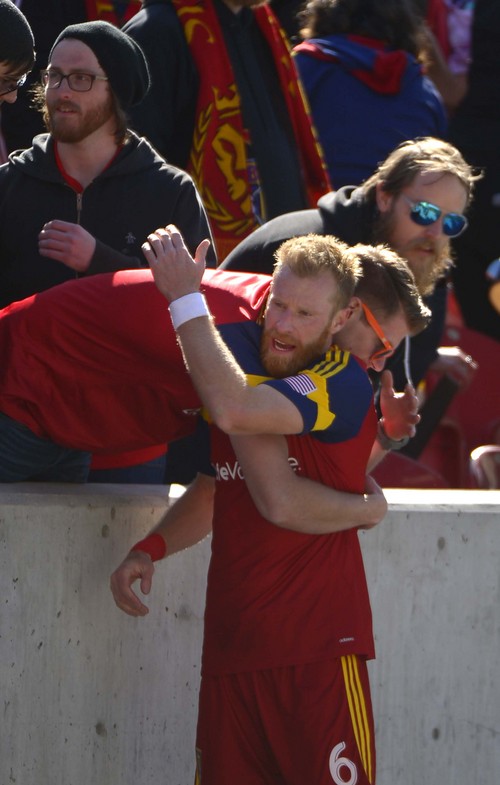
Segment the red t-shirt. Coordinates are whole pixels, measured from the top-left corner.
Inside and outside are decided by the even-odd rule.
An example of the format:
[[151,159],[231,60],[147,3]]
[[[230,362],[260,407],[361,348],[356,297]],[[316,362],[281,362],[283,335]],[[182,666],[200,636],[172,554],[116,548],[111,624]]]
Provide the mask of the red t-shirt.
[[[126,270],[71,281],[8,306],[0,312],[0,411],[26,425],[35,433],[60,445],[101,454],[140,449],[186,435],[193,429],[201,404],[185,368],[164,297],[158,292],[149,270]],[[210,307],[218,320],[242,318],[242,313],[255,319],[269,286],[269,276],[206,270],[204,287]]]

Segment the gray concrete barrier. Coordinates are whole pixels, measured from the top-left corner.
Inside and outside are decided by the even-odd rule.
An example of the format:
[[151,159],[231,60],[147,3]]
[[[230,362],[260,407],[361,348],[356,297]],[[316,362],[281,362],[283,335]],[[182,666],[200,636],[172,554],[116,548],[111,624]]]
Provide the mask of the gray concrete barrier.
[[[205,583],[210,547],[209,538],[194,548],[171,557],[157,567],[146,619],[132,619],[116,609],[108,588],[109,576],[131,545],[153,527],[169,503],[164,489],[133,486],[69,486],[26,484],[0,487],[0,681],[1,685],[0,785],[192,785],[194,774],[194,743]],[[379,785],[471,785],[490,785],[500,778],[500,689],[497,660],[500,649],[500,492],[388,491],[391,508],[386,520],[374,530],[361,533],[374,614],[378,659],[370,665],[377,725]]]

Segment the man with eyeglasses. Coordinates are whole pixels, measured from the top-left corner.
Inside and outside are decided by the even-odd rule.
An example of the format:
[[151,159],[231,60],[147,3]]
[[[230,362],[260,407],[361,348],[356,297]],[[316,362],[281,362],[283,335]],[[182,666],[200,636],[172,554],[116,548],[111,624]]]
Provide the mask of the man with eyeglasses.
[[[193,251],[203,238],[210,235],[207,218],[191,177],[164,162],[148,143],[128,130],[126,112],[143,98],[149,88],[149,75],[145,58],[139,46],[123,32],[107,22],[96,21],[69,26],[63,30],[52,47],[47,68],[42,73],[39,94],[40,105],[49,133],[35,138],[32,148],[11,155],[9,163],[0,170],[0,306],[5,305],[80,275],[145,266],[140,245],[149,232],[171,220],[178,220],[186,233],[188,245]],[[18,232],[20,219],[24,230]]]
[[[0,169],[0,307],[76,277],[147,266],[140,248],[144,238],[158,226],[173,222],[181,226],[188,245],[193,252],[201,240],[211,236],[208,218],[191,176],[165,162],[145,139],[138,137],[127,128],[127,111],[144,97],[149,88],[150,80],[146,60],[139,45],[118,28],[103,20],[67,26],[60,34],[50,51],[48,67],[42,72],[38,98],[49,133],[35,137],[32,148],[11,154],[8,164]],[[145,466],[145,481],[162,482],[165,445],[159,445],[145,456],[122,456],[114,463],[111,457],[98,468],[118,468],[112,481],[121,481],[120,474],[130,478],[127,467],[148,464],[153,476]]]
[[396,148],[379,166],[376,172],[360,186],[346,186],[321,198],[316,209],[287,214],[274,219],[258,229],[241,243],[222,263],[223,269],[265,272],[271,271],[275,249],[287,238],[309,232],[333,234],[349,244],[362,243],[385,243],[407,261],[432,313],[432,320],[428,328],[409,342],[404,357],[402,348],[386,366],[393,372],[396,389],[402,389],[408,380],[417,385],[429,369],[450,374],[458,383],[467,384],[476,366],[458,347],[440,349],[446,309],[446,274],[452,263],[451,241],[467,228],[466,212],[472,197],[474,183],[478,177],[456,148],[442,140],[426,137],[405,142]]
[[17,96],[17,91],[25,83],[27,74],[33,67],[35,58],[34,41],[31,29],[25,17],[11,0],[0,0],[0,103],[15,103]]

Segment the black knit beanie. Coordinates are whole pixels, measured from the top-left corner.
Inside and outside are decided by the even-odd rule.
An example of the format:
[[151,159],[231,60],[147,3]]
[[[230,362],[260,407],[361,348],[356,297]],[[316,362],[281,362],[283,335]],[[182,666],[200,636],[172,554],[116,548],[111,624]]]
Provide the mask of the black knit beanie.
[[150,85],[150,78],[146,58],[141,48],[132,38],[110,23],[103,21],[93,21],[85,23],[70,25],[62,31],[54,43],[49,56],[49,64],[55,48],[63,39],[76,39],[81,41],[93,51],[108,79],[111,87],[121,106],[125,111],[137,104],[145,97]]
[[32,68],[34,61],[34,38],[28,22],[25,17],[11,0],[0,0],[0,63],[8,63],[15,67],[25,67],[27,71]]

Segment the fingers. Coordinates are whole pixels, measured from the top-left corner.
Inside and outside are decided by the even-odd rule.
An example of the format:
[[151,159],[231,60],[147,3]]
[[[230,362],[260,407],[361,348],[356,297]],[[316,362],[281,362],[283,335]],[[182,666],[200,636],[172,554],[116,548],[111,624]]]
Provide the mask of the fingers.
[[195,261],[197,264],[201,264],[205,265],[206,256],[211,244],[209,239],[204,239],[198,246],[195,253]]
[[205,240],[200,243],[193,259],[183,240],[181,233],[173,224],[158,229],[147,237],[147,242],[143,244],[142,250],[152,272],[155,283],[161,293],[171,302],[185,295],[199,291],[205,267],[205,257],[210,244],[210,240]]
[[[126,582],[124,582],[122,577],[118,571],[111,576],[110,586],[116,606],[129,615],[135,617],[148,615],[149,609],[144,605]],[[145,579],[140,582],[142,586]]]
[[163,258],[174,257],[168,261],[173,261],[176,255],[172,252],[187,251],[182,236],[175,226],[171,225],[159,228],[147,236],[147,240],[142,246],[143,251],[149,264],[158,264]]
[[127,557],[111,576],[110,581],[110,587],[116,606],[129,615],[134,616],[146,616],[149,612],[148,606],[144,605],[132,589],[133,583],[139,578],[142,593],[148,594],[151,588],[154,569],[152,562],[147,555],[137,552]]
[[393,377],[392,372],[386,369],[382,373],[380,379],[381,387],[381,391],[389,392],[393,392]]

